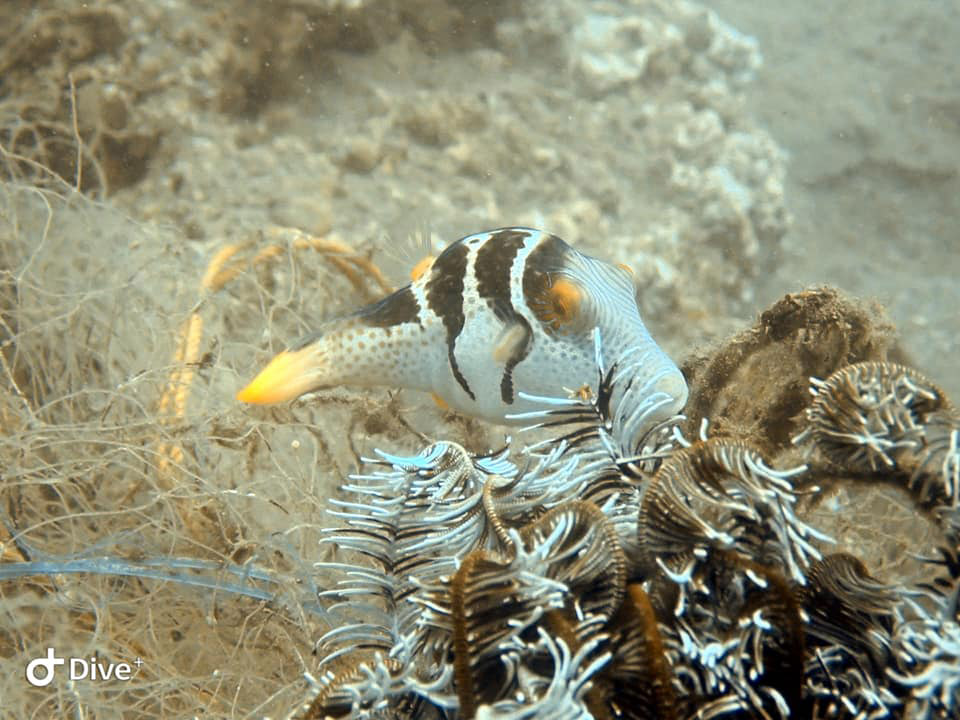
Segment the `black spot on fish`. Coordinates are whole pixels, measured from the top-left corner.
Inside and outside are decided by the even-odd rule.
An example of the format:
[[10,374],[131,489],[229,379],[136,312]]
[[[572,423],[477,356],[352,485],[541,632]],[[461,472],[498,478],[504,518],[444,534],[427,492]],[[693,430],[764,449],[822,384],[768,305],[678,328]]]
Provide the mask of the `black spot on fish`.
[[388,328],[407,323],[419,323],[419,304],[410,287],[406,286],[379,301],[360,309],[355,315],[363,324],[374,327]]
[[448,360],[454,377],[470,398],[476,401],[476,397],[458,367],[454,353],[455,343],[463,328],[465,320],[463,309],[463,291],[469,248],[466,243],[459,241],[443,251],[434,262],[430,271],[430,277],[426,284],[426,297],[428,306],[442,321],[446,330],[448,350]]

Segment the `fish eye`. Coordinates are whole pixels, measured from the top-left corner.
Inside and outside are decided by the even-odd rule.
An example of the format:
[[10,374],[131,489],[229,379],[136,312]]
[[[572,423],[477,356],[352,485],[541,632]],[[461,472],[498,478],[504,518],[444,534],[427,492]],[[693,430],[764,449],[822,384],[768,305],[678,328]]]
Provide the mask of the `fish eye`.
[[575,332],[582,328],[585,313],[584,300],[585,294],[583,288],[574,280],[564,275],[553,275],[539,295],[532,300],[531,307],[536,317],[553,333]]

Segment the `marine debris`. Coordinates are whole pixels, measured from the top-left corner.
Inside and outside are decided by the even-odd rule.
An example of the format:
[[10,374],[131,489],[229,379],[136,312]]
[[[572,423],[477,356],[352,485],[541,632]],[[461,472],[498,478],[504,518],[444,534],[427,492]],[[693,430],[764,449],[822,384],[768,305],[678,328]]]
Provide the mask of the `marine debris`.
[[[230,398],[268,329],[295,337],[319,295],[286,295],[270,278],[287,272],[305,292],[382,293],[380,276],[354,251],[331,238],[278,229],[255,242],[230,246],[197,266],[175,301],[184,273],[166,259],[164,238],[90,261],[104,278],[117,267],[134,270],[97,295],[55,243],[12,246],[21,281],[2,296],[9,333],[1,368],[11,389],[3,395],[2,568],[4,695],[25,716],[43,703],[73,715],[110,701],[154,713],[233,715],[260,706],[272,717],[671,717],[740,715],[807,717],[949,717],[957,708],[957,425],[952,404],[914,369],[881,312],[828,288],[787,295],[761,314],[756,324],[681,364],[691,391],[686,416],[645,422],[642,383],[630,391],[632,358],[593,336],[593,389],[553,400],[524,421],[538,429],[492,452],[482,426],[446,419],[442,436],[421,441],[390,394],[362,398],[337,392],[280,409],[216,408],[215,398]],[[123,687],[90,685],[81,698],[65,679],[48,688],[24,688],[24,658],[38,657],[52,641],[63,654],[145,660],[139,674]],[[129,233],[129,223],[96,206],[73,213],[28,190],[8,196],[9,217],[49,219],[52,231]],[[383,449],[336,493],[327,484],[351,464],[349,441],[362,433]],[[319,426],[302,415],[318,408],[344,421]],[[143,267],[170,273],[162,283],[142,284]],[[257,331],[250,330],[250,308],[266,308]],[[246,342],[218,347],[217,339],[247,332]],[[346,436],[341,460],[328,437]],[[142,325],[161,329],[143,343]],[[242,363],[207,358],[242,354]]]

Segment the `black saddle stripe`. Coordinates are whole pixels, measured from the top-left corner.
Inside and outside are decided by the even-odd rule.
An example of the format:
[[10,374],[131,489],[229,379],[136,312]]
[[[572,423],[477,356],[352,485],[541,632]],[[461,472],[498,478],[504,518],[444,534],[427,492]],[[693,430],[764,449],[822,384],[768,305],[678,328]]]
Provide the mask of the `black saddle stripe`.
[[523,316],[517,313],[512,303],[512,293],[511,274],[516,257],[531,235],[530,231],[517,228],[506,228],[491,232],[485,243],[478,251],[474,267],[479,297],[487,302],[488,306],[503,323],[505,327],[520,323],[524,333],[523,341],[518,344],[506,361],[500,385],[501,397],[504,403],[513,404],[515,397],[512,375],[514,367],[529,354],[532,343],[532,331],[529,324]]
[[444,250],[432,264],[430,277],[426,285],[427,306],[442,320],[446,330],[449,363],[454,377],[470,398],[476,401],[476,397],[459,368],[454,353],[455,344],[464,326],[463,296],[464,284],[469,248],[464,242],[458,241]]

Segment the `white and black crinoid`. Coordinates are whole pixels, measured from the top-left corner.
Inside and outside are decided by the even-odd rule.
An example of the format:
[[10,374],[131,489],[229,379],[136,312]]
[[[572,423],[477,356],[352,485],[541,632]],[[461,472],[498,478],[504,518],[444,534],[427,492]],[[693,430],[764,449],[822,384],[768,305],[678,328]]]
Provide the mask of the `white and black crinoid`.
[[[938,389],[909,368],[879,363],[851,366],[811,386],[814,397],[798,439],[811,463],[777,470],[746,441],[701,436],[691,442],[677,430],[679,417],[664,420],[631,369],[630,352],[605,366],[596,332],[597,393],[549,402],[549,408],[524,418],[550,437],[512,454],[473,455],[452,442],[435,442],[413,457],[398,457],[382,452],[343,488],[349,498],[332,501],[339,526],[326,538],[340,556],[322,569],[335,579],[322,598],[340,624],[318,640],[319,672],[309,677],[309,695],[293,718],[446,718],[519,720],[529,718],[951,718],[960,713],[960,545],[957,541],[958,414]],[[877,580],[854,554],[832,551],[829,538],[800,519],[797,509],[799,483],[809,490],[814,465],[857,476],[888,475],[912,492],[919,506],[935,506],[952,544],[929,561],[937,576],[924,587],[901,588]]]

